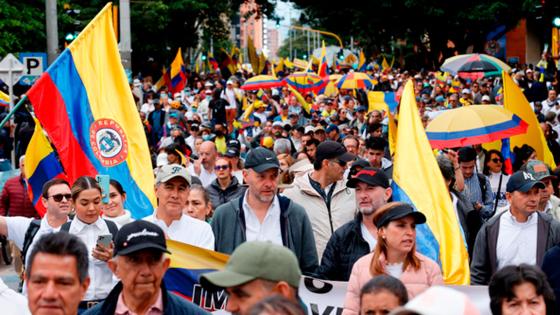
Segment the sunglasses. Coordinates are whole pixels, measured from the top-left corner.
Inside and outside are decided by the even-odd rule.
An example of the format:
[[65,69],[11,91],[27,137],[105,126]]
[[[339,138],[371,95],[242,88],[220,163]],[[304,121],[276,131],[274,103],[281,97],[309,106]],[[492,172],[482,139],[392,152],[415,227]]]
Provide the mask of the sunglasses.
[[72,200],[72,198],[71,194],[56,194],[51,196],[48,198],[52,198],[55,202],[61,202],[64,198],[68,201]]
[[502,163],[502,160],[498,158],[494,158],[490,160],[493,162],[496,163]]
[[230,167],[227,165],[217,165],[213,168],[217,171],[222,170],[226,170]]

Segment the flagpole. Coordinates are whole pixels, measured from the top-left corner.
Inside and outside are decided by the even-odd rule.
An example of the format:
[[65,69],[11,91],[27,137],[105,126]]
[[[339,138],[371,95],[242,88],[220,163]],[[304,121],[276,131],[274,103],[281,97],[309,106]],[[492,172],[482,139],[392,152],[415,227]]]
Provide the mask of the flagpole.
[[24,104],[27,99],[27,97],[25,94],[20,100],[12,109],[7,115],[0,123],[0,129],[3,128],[6,123],[14,114],[19,108],[22,104]]

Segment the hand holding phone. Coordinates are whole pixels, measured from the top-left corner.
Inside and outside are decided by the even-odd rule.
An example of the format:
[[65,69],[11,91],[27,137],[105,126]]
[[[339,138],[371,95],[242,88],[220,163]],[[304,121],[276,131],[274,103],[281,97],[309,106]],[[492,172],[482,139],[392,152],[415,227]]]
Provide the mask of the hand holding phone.
[[97,240],[97,244],[107,248],[109,247],[111,242],[112,242],[112,235],[108,234],[109,235],[99,235]]

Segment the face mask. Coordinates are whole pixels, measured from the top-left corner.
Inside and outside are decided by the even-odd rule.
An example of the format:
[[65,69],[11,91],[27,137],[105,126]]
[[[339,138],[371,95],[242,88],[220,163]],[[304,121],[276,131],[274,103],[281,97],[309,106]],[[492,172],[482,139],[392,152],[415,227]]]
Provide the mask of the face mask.
[[202,139],[205,141],[211,140],[209,139],[211,138],[210,135],[206,134],[202,136]]

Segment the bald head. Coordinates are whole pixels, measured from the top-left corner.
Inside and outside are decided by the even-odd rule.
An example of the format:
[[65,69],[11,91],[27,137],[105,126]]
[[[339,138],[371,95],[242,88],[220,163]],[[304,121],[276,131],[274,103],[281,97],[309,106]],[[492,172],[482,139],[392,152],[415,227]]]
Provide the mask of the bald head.
[[204,141],[201,145],[199,151],[199,158],[201,159],[201,163],[205,169],[209,172],[213,172],[213,170],[215,162],[217,155],[217,151],[215,143],[211,141]]

